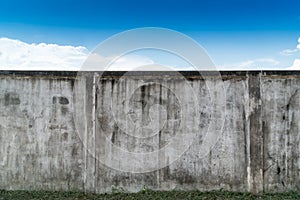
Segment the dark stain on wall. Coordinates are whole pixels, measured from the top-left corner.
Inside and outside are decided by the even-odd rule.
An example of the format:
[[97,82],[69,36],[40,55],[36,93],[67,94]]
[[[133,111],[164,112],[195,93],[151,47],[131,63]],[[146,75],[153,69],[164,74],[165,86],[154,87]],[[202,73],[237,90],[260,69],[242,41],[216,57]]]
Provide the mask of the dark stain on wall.
[[5,106],[14,105],[19,105],[21,101],[20,102],[19,94],[18,94],[14,92],[7,92],[9,93],[5,93],[4,100],[4,102]]
[[59,103],[63,105],[65,105],[69,104],[69,102],[68,98],[64,97],[59,97]]

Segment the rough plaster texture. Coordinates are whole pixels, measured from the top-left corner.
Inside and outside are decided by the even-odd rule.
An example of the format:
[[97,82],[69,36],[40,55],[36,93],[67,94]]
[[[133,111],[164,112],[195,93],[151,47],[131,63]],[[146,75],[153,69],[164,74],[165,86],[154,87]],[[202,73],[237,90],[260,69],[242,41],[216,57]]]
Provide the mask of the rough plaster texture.
[[300,178],[299,174],[300,168],[300,150],[299,146],[300,138],[299,120],[300,114],[300,79],[291,76],[289,77],[277,77],[279,78],[268,77],[264,78],[262,84],[262,100],[264,103],[262,126],[263,124],[264,140],[264,176],[265,190],[270,191],[284,191],[288,189],[295,189],[299,190],[300,186]]
[[[97,73],[92,72],[81,74],[79,83],[75,81],[76,73],[68,72],[15,72],[1,71],[0,81],[0,189],[57,190],[76,190],[96,192],[110,192],[113,188],[121,188],[126,191],[135,192],[145,187],[157,190],[186,189],[212,190],[221,189],[233,191],[283,191],[299,189],[300,150],[299,145],[300,131],[300,75],[296,72],[221,72],[222,80],[210,75],[204,81],[199,74],[192,72],[182,72],[183,77],[171,76],[166,72],[142,72],[127,76],[122,76],[122,72],[109,72],[101,76]],[[131,160],[119,162],[119,168],[136,162],[141,163],[131,170],[137,171],[146,166],[153,170],[143,173],[135,173],[108,168],[104,163],[116,164],[119,158],[106,144],[108,142],[129,152],[154,152],[168,144],[175,135],[193,136],[193,142],[182,154],[179,158],[169,152],[157,153],[157,163],[145,156],[142,160]],[[217,136],[208,152],[203,146],[207,139],[205,133]],[[175,140],[174,144],[179,147],[187,140]],[[155,166],[162,163],[167,166],[156,170]],[[199,105],[198,109],[192,109],[195,104]],[[195,98],[188,92],[194,91]],[[225,94],[219,91],[224,88]],[[131,111],[124,114],[123,110]]]

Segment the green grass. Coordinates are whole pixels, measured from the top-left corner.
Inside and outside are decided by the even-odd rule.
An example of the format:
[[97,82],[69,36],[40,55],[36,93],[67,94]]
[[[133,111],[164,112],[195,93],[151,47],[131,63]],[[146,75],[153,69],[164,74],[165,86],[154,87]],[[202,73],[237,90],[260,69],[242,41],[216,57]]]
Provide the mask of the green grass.
[[143,200],[150,199],[173,199],[218,199],[216,200],[223,199],[268,199],[272,200],[281,199],[300,199],[300,192],[291,192],[276,194],[258,194],[256,195],[248,193],[227,192],[223,191],[200,192],[198,191],[158,191],[144,190],[137,193],[133,193],[115,192],[111,194],[97,194],[78,192],[61,192],[39,191],[12,191],[0,190],[0,200],[9,199],[18,199],[22,200],[31,199],[90,199],[122,199],[126,200],[139,199]]

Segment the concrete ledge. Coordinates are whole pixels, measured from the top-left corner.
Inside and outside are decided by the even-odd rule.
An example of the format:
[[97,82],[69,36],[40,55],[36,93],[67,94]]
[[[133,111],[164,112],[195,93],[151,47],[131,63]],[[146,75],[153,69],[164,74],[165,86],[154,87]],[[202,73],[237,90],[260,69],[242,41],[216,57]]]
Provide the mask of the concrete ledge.
[[264,75],[279,76],[300,76],[300,71],[289,71],[267,70],[243,71],[200,71],[202,72],[196,71],[128,71],[103,71],[105,72],[97,71],[90,71],[86,72],[76,71],[30,71],[8,70],[0,70],[0,75],[24,76],[53,76],[72,77],[76,77],[78,73],[97,73],[102,76],[106,76],[119,77],[124,75],[135,76],[177,76],[179,72],[183,77],[206,76],[214,76],[218,75],[227,76],[242,76],[260,74]]

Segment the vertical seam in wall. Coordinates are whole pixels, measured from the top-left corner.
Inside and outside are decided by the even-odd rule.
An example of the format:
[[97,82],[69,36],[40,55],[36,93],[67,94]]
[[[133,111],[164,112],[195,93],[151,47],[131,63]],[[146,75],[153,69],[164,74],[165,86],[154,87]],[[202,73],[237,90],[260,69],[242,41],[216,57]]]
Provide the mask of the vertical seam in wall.
[[94,168],[93,179],[94,177],[93,183],[93,187],[94,191],[96,191],[95,187],[96,183],[96,151],[96,127],[95,118],[96,118],[95,114],[96,110],[95,106],[96,106],[96,88],[96,73],[97,72],[93,73],[93,80],[92,97],[92,106],[93,104],[92,111],[92,130],[93,138],[94,158]]
[[255,193],[262,192],[264,187],[263,176],[264,172],[263,171],[263,162],[264,164],[263,158],[264,154],[263,145],[263,137],[262,122],[261,87],[261,77],[262,71],[257,73],[253,73],[249,74],[248,85],[249,83],[249,94],[250,100],[249,107],[250,105],[249,112],[249,121],[250,127],[249,125],[250,133],[249,131],[250,139],[250,179],[251,187],[250,185],[251,192]]
[[265,182],[264,177],[265,173],[264,168],[265,170],[264,164],[265,166],[265,140],[264,129],[263,124],[264,126],[263,120],[264,118],[263,114],[263,110],[262,91],[263,87],[262,86],[262,76],[263,72],[262,69],[259,75],[259,80],[260,96],[260,115],[261,115],[260,117],[262,121],[261,122],[262,139],[262,192],[266,191],[265,190]]
[[250,95],[249,80],[249,76],[247,73],[247,90],[248,94],[247,105],[245,105],[246,109],[245,117],[246,119],[246,139],[246,163],[247,181],[248,187],[248,191],[249,193],[252,189],[251,178],[251,161],[250,144],[250,112]]
[[[86,88],[86,77],[84,83],[85,81],[84,88],[85,86],[84,92],[84,96],[83,100],[84,100],[83,104],[84,112],[84,126],[85,124],[84,133],[84,142],[83,140],[84,144],[83,143],[84,147],[84,191],[87,191],[87,164],[88,160],[86,159],[88,159],[87,154],[88,154],[87,150],[88,152],[87,145],[87,127],[88,125],[86,113],[86,104],[87,100],[86,97],[87,99]],[[79,95],[79,94],[80,93],[76,94]]]

